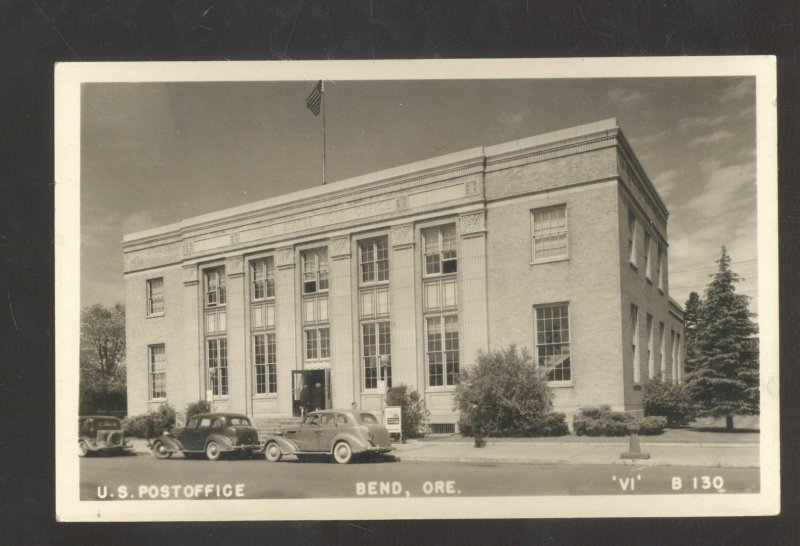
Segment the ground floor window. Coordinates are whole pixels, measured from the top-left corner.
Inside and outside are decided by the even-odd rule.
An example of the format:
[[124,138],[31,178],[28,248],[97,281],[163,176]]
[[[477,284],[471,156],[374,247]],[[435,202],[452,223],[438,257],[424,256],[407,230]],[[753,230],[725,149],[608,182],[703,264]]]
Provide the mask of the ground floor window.
[[458,315],[444,315],[426,318],[426,359],[428,367],[428,378],[429,386],[453,386],[458,382],[460,370],[459,351]]
[[277,377],[276,368],[277,364],[276,349],[276,341],[275,334],[258,334],[254,336],[254,348],[255,378],[256,394],[272,394],[277,392]]
[[304,331],[305,336],[306,360],[318,360],[330,358],[330,332],[328,327],[322,328],[309,328]]
[[386,388],[391,387],[391,362],[385,367],[381,368],[381,357],[391,357],[391,334],[389,321],[362,323],[362,348],[364,375],[364,388],[373,389],[378,387],[378,381],[382,380],[386,382]]
[[570,343],[569,320],[569,309],[567,304],[540,306],[535,307],[536,342],[535,347],[537,363],[540,368],[544,370],[548,381],[571,381]]
[[227,357],[227,343],[225,338],[207,339],[207,361],[211,388],[213,396],[224,396],[228,395],[228,380]]
[[158,345],[153,345],[148,347],[149,356],[150,394],[150,399],[162,399],[166,398],[166,367],[165,346],[162,344]]

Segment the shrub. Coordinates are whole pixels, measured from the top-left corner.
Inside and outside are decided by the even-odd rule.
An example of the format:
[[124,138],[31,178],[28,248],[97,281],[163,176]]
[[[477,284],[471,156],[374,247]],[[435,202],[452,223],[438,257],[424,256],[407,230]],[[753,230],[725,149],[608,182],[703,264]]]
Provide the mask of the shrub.
[[574,427],[575,433],[579,436],[625,436],[629,434],[628,425],[635,422],[635,418],[622,412],[612,411],[608,405],[599,407],[581,408],[578,415],[574,418]]
[[142,438],[152,438],[161,435],[164,430],[168,430],[175,426],[175,410],[167,403],[162,403],[157,410],[140,415],[127,417],[123,423],[125,434],[130,436]]
[[526,350],[519,351],[513,344],[509,348],[479,353],[475,365],[462,371],[455,395],[456,408],[460,410],[459,428],[463,435],[479,437],[496,437],[509,436],[513,437],[557,435],[566,433],[567,429],[563,414],[552,414],[552,394]]
[[412,438],[424,435],[427,426],[427,422],[430,412],[426,409],[424,399],[416,390],[412,390],[404,384],[400,384],[387,390],[386,400],[387,406],[399,406],[401,409],[401,422],[402,436]]
[[676,385],[662,379],[661,375],[658,375],[646,383],[644,392],[643,403],[646,416],[661,416],[665,417],[669,427],[676,427],[688,424],[695,416],[694,405],[684,385]]
[[211,412],[211,407],[210,403],[206,400],[198,400],[197,402],[191,403],[187,405],[185,410],[186,416],[186,423],[192,417],[199,414]]
[[668,423],[666,417],[656,416],[648,416],[638,420],[639,428],[639,435],[657,435],[662,434]]

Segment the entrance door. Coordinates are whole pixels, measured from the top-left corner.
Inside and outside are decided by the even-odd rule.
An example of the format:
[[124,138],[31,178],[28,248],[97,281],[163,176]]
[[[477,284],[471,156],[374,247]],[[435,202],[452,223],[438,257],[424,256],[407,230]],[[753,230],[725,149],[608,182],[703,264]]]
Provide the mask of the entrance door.
[[316,409],[326,409],[331,407],[331,399],[329,373],[329,369],[319,369],[317,370],[297,370],[293,371],[293,415],[297,417]]

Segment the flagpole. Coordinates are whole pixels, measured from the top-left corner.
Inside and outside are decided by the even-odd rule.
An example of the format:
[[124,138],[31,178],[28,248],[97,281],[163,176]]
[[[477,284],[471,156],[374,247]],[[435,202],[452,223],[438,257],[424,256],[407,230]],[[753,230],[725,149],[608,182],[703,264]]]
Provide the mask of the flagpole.
[[322,184],[325,185],[326,183],[326,146],[325,123],[325,104],[324,81],[321,79],[320,84],[321,99],[322,119],[322,134],[323,138],[322,171]]

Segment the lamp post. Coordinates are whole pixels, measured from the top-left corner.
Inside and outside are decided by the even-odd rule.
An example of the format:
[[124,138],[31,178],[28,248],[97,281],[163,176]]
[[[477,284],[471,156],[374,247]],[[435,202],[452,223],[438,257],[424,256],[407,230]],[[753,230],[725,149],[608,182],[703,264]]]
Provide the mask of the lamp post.
[[385,397],[387,393],[386,374],[386,370],[390,364],[390,355],[382,355],[379,360],[380,372],[380,379],[379,383],[380,391],[380,401],[381,423],[385,425],[384,407],[385,403]]

